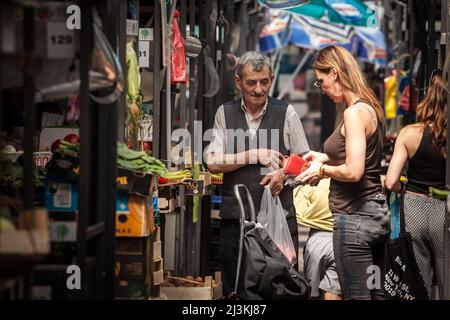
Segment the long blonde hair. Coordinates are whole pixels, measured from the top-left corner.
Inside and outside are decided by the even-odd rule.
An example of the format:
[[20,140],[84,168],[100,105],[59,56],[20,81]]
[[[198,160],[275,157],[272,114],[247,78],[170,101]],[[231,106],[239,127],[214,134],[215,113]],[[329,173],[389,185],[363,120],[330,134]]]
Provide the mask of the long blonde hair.
[[417,108],[417,122],[422,124],[428,126],[433,145],[440,149],[440,153],[442,157],[446,158],[447,118],[447,85],[441,71],[434,71],[426,96],[419,104]]
[[313,64],[313,68],[327,74],[334,68],[337,71],[339,84],[346,89],[356,93],[358,95],[368,101],[375,111],[379,122],[384,123],[384,111],[378,101],[372,89],[368,87],[367,82],[357,62],[350,52],[341,46],[328,46],[317,53],[315,60]]

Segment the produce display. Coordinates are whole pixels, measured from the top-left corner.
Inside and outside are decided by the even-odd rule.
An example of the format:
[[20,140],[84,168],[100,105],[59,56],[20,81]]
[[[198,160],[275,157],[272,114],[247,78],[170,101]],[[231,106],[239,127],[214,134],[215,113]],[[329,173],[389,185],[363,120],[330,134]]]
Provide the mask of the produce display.
[[[151,173],[163,176],[167,174],[167,171],[163,163],[159,160],[149,155],[144,151],[136,151],[128,148],[126,144],[118,142],[117,145],[117,165],[130,170],[141,173]],[[79,147],[79,143],[71,143],[64,140],[60,140],[59,148],[55,151],[63,156],[78,157]]]
[[161,184],[172,184],[181,183],[183,180],[192,178],[192,174],[191,174],[190,170],[184,169],[186,170],[172,171],[167,172],[159,177],[158,178],[158,183]]
[[65,140],[59,140],[58,150],[57,148],[54,152],[58,153],[63,156],[67,156],[71,157],[78,158],[79,154],[79,143],[71,143]]
[[117,164],[122,167],[131,170],[142,173],[152,173],[156,174],[160,176],[164,176],[168,173],[163,163],[159,160],[153,157],[148,155],[145,151],[136,151],[128,148],[125,144],[118,142],[117,147]]
[[[23,168],[22,164],[18,161],[2,161],[0,164],[0,190],[17,190],[23,187]],[[45,169],[41,167],[34,167],[34,182],[36,187],[43,187],[45,182]]]

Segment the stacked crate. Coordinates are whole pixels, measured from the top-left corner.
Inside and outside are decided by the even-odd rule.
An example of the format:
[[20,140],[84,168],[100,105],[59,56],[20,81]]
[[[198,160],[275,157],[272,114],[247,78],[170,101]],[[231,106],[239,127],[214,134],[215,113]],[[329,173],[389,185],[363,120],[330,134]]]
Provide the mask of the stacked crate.
[[116,278],[115,289],[115,297],[118,299],[148,299],[150,296],[155,277],[155,268],[161,268],[162,262],[158,264],[153,260],[154,242],[151,238],[156,229],[154,219],[153,196],[153,190],[155,186],[155,177],[151,175],[137,175],[128,170],[120,169],[118,173],[118,186],[119,190],[116,205],[116,250],[115,273]]

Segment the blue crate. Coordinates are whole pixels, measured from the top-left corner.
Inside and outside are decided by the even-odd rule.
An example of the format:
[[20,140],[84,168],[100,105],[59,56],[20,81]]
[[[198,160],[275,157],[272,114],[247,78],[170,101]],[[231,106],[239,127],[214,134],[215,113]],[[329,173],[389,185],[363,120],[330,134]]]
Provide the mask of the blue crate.
[[215,195],[211,196],[211,203],[217,204],[221,204],[222,202],[222,196],[218,195]]

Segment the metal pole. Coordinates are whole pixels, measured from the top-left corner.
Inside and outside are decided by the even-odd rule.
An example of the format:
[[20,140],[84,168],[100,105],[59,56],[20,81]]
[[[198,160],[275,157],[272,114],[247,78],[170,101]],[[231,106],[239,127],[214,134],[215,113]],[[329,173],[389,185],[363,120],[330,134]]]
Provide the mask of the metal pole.
[[[450,223],[449,202],[447,199],[445,226],[445,238],[444,251],[445,257],[444,268],[444,299],[449,300],[450,298],[450,252],[449,254],[450,246]],[[441,5],[446,7],[445,14],[442,18],[442,20],[446,20],[446,37],[447,41],[446,50],[446,57],[450,56],[450,34],[449,30],[450,22],[450,0],[445,1],[443,0]],[[450,149],[447,147],[446,164],[446,183],[447,189],[450,189]],[[447,87],[450,91],[450,83],[448,75],[449,69],[443,70],[445,75],[446,75]],[[450,123],[450,109],[448,109],[447,114],[447,123]],[[450,130],[447,130],[447,141],[450,141]],[[450,105],[450,95],[448,95],[447,101],[447,105]]]
[[153,71],[153,118],[152,148],[152,155],[157,158],[161,158],[161,147],[160,149],[161,137],[160,131],[161,127],[161,94],[160,90],[161,86],[160,74],[161,66],[162,31],[161,10],[161,5],[160,0],[154,0],[155,13],[154,36],[154,48]]
[[[284,47],[281,47],[276,53],[273,69],[274,71],[275,78],[271,88],[270,89],[269,95],[272,96],[276,87],[277,84],[278,76],[279,71],[281,62],[280,62],[282,54]],[[290,14],[288,20],[283,37],[281,41],[281,45],[284,46],[284,44],[288,38],[288,37],[290,33],[290,25],[292,18],[292,14]]]
[[24,75],[24,79],[23,83],[24,89],[25,130],[24,137],[24,147],[25,151],[24,156],[24,183],[25,205],[26,209],[31,209],[33,206],[34,194],[34,188],[33,173],[34,169],[33,154],[35,148],[34,139],[36,125],[35,120],[36,113],[35,110],[35,79],[33,70],[34,62],[33,64],[35,46],[34,19],[34,8],[28,7],[24,9],[24,33],[24,43],[25,61],[23,69]]
[[171,133],[172,129],[171,120],[171,74],[172,38],[173,38],[172,27],[172,21],[174,14],[176,6],[177,0],[172,0],[170,13],[168,18],[167,27],[167,35],[166,33],[167,41],[168,55],[166,75],[166,141],[167,163],[167,168],[170,169],[171,165]]
[[81,282],[82,288],[79,298],[82,299],[87,297],[88,287],[87,262],[86,264],[87,250],[87,230],[89,218],[94,214],[93,204],[95,204],[92,185],[93,173],[91,144],[93,136],[93,115],[89,93],[89,72],[91,64],[91,53],[93,46],[92,23],[92,3],[88,0],[81,0],[81,25],[83,26],[80,31],[80,78],[81,82],[80,87],[80,167],[79,190],[79,211],[77,229],[77,263],[81,271]]

